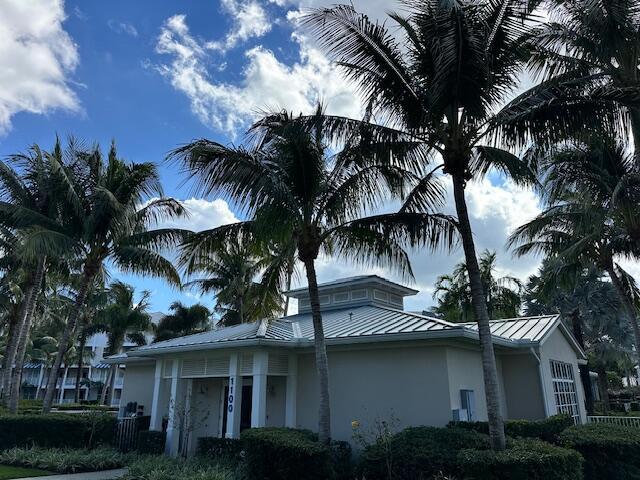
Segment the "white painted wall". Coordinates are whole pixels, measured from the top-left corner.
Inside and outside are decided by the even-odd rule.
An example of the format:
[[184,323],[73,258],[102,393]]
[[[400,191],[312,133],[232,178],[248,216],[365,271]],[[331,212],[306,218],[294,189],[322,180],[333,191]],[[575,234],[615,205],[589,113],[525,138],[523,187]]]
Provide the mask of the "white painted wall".
[[286,383],[286,377],[282,376],[268,376],[267,381],[266,421],[266,427],[283,427],[285,424],[285,405]]
[[578,405],[580,410],[582,422],[586,422],[586,415],[584,399],[584,392],[579,373],[576,353],[559,328],[558,328],[544,341],[540,348],[540,353],[547,405],[549,414],[553,415],[557,413],[553,389],[550,361],[553,360],[569,363],[573,366],[573,370],[578,399]]
[[521,419],[532,420],[545,418],[544,403],[537,360],[531,352],[521,354],[505,355],[501,357],[502,363],[503,378],[505,386],[507,410],[511,419]]
[[123,406],[130,402],[136,402],[140,405],[144,406],[144,415],[151,415],[151,410],[153,389],[155,364],[136,365],[135,363],[129,363],[126,367],[125,375],[120,405]]
[[193,426],[190,445],[190,451],[194,452],[197,446],[197,439],[200,437],[218,437],[220,434],[221,422],[221,418],[223,379],[219,378],[208,378],[206,379],[193,379],[193,385],[192,402]]

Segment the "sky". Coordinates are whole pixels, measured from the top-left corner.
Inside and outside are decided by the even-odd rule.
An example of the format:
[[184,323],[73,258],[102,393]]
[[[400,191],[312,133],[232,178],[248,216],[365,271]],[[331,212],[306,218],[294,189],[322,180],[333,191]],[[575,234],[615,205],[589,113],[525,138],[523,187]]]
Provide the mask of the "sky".
[[[309,113],[318,99],[323,101],[331,113],[359,118],[363,111],[353,87],[346,82],[295,21],[300,9],[334,4],[337,0],[156,0],[149,2],[123,0],[1,0],[0,5],[0,119],[0,157],[26,150],[33,143],[49,149],[58,134],[62,139],[72,135],[88,142],[99,142],[105,149],[114,139],[121,157],[133,162],[158,162],[165,194],[183,201],[192,215],[176,225],[196,231],[236,221],[241,213],[221,198],[199,198],[177,167],[164,161],[168,150],[200,137],[226,143],[241,143],[243,130],[264,110],[280,109]],[[517,259],[503,248],[510,231],[538,214],[540,206],[535,195],[495,176],[468,186],[469,207],[479,252],[486,248],[498,251],[499,274],[510,274],[524,279],[535,272],[540,260],[533,257]],[[463,258],[460,250],[450,253],[411,252],[415,280],[400,279],[388,271],[348,264],[341,260],[321,258],[317,269],[320,282],[361,273],[376,273],[411,285],[422,293],[407,300],[406,306],[415,311],[433,306],[433,285],[437,276],[448,272]],[[174,299],[189,304],[199,301],[212,308],[214,298],[175,290],[160,280],[127,275],[111,269],[112,276],[152,292],[152,310],[165,311]],[[393,2],[386,0],[352,0],[355,8],[381,20]],[[640,274],[635,264],[630,271]]]

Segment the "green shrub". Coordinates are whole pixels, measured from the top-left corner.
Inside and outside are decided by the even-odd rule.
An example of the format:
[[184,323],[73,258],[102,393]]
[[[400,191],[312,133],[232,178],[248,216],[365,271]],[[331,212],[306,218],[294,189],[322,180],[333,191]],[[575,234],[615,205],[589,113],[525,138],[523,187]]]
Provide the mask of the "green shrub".
[[241,435],[245,456],[246,476],[251,479],[288,480],[325,480],[333,476],[330,449],[316,441],[315,436],[310,431],[281,428],[259,428],[246,430]]
[[196,453],[198,455],[215,459],[219,458],[237,461],[241,458],[242,447],[242,443],[239,439],[235,439],[212,437],[199,437],[197,443]]
[[14,448],[0,452],[0,464],[40,469],[58,473],[72,473],[105,470],[120,468],[126,465],[127,457],[116,450],[105,448],[97,448],[92,450],[80,449],[50,449],[35,447],[30,449]]
[[360,461],[359,473],[368,480],[385,480],[391,477],[406,480],[419,480],[429,478],[441,472],[447,475],[456,475],[460,473],[457,462],[457,455],[460,450],[466,448],[472,448],[480,450],[490,448],[488,436],[473,431],[451,428],[419,427],[411,427],[393,435],[386,441],[367,446],[362,453]]
[[549,444],[536,439],[521,439],[508,442],[507,449],[503,451],[465,449],[458,452],[458,463],[465,479],[482,480],[582,480],[582,458],[577,452]]
[[114,407],[103,405],[81,404],[77,404],[73,403],[71,404],[66,404],[58,405],[54,408],[59,411],[89,411],[112,412],[117,412],[119,407]]
[[[509,420],[505,421],[505,432],[507,436],[518,438],[535,438],[552,443],[556,442],[559,434],[569,427],[574,425],[573,419],[567,415],[556,415],[546,419],[533,421],[523,420]],[[450,422],[447,427],[460,428],[477,431],[484,434],[488,434],[488,422]]]
[[137,450],[141,454],[152,454],[159,455],[164,453],[166,440],[166,432],[158,431],[143,430],[139,432]]
[[0,416],[0,450],[9,449],[15,447],[26,447],[37,446],[55,448],[92,448],[98,445],[106,445],[112,442],[117,419],[109,415],[95,413],[74,415],[66,414],[32,415],[8,415]]
[[611,480],[640,480],[640,429],[635,427],[628,427],[606,424],[588,424],[571,427],[560,435],[560,441],[562,445],[576,450],[581,453],[585,460],[585,479],[590,480],[602,479]]
[[232,480],[236,479],[234,469],[223,462],[215,462],[209,459],[202,457],[187,460],[172,458],[164,456],[139,456],[132,459],[128,465],[128,473],[123,480]]
[[330,445],[331,462],[333,468],[335,480],[351,480],[353,476],[352,451],[351,446],[348,442],[342,441],[332,441]]

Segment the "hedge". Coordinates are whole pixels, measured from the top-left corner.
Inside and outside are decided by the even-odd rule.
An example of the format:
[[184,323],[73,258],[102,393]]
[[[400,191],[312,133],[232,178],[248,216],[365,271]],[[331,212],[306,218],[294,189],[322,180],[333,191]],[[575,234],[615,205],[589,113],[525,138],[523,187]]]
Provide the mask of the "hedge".
[[[558,435],[568,428],[574,425],[573,419],[567,415],[555,415],[543,420],[537,420],[533,421],[525,420],[509,420],[505,421],[505,435],[517,438],[534,438],[553,443],[557,442]],[[472,430],[485,434],[489,433],[488,422],[449,422],[448,427]]]
[[128,457],[114,449],[108,448],[97,448],[92,450],[80,449],[50,449],[38,447],[32,448],[15,448],[0,452],[0,464],[40,469],[61,474],[107,470],[121,468],[126,465]]
[[535,439],[521,439],[509,442],[506,450],[500,451],[467,449],[461,450],[458,454],[458,463],[464,479],[477,480],[579,480],[583,479],[582,470],[582,456],[574,450],[563,448]]
[[419,427],[410,427],[394,435],[385,443],[381,442],[367,446],[360,457],[359,474],[369,480],[386,480],[390,477],[406,480],[420,480],[432,477],[440,473],[456,476],[460,474],[457,455],[460,450],[466,448],[473,448],[479,450],[490,448],[488,436],[472,431],[453,428]]
[[317,442],[315,435],[311,431],[282,428],[259,428],[246,430],[241,433],[241,438],[245,452],[244,463],[246,470],[246,477],[258,480],[266,479],[273,480],[325,480],[334,476],[329,448]]
[[200,456],[216,459],[228,459],[233,461],[237,461],[241,458],[242,448],[242,441],[238,439],[211,437],[199,437],[197,443],[196,454]]
[[138,437],[137,452],[143,454],[148,454],[159,455],[165,452],[166,432],[158,431],[143,430],[139,432]]
[[198,457],[189,459],[175,458],[164,456],[141,456],[132,457],[127,466],[128,472],[121,480],[236,480],[237,476],[234,468],[222,462],[214,462],[204,457]]
[[576,450],[581,453],[585,460],[585,476],[586,480],[604,479],[609,480],[640,480],[640,429],[636,427],[626,427],[608,424],[589,424],[570,427],[560,435],[560,441],[562,445]]
[[112,443],[117,419],[110,415],[92,413],[75,415],[65,414],[31,415],[6,415],[0,416],[0,451],[16,447],[27,447],[36,446],[54,448],[93,448],[98,445],[107,445]]

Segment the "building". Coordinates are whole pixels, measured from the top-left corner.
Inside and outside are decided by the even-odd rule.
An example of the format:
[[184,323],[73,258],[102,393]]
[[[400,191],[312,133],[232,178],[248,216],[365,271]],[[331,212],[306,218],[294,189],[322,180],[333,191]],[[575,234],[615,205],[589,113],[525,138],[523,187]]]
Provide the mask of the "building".
[[[85,345],[85,355],[86,361],[83,365],[80,377],[81,386],[79,392],[81,401],[94,401],[99,400],[102,387],[107,381],[111,365],[104,361],[108,340],[107,334],[97,333],[88,338]],[[22,380],[21,396],[26,399],[43,398],[48,379],[50,368],[39,362],[29,362],[24,365]],[[67,365],[63,364],[60,369],[53,402],[57,404],[74,403],[78,368],[77,364]],[[125,365],[118,365],[111,402],[111,406],[119,406],[122,392],[125,369]],[[151,314],[153,324],[157,324],[164,315],[157,312]],[[138,345],[127,341],[123,348],[124,352]],[[147,344],[152,341],[152,333],[145,334]]]
[[[352,440],[354,420],[363,429],[370,429],[378,419],[394,420],[399,428],[412,425],[443,426],[451,420],[487,420],[477,328],[475,324],[456,324],[404,310],[404,298],[418,292],[376,276],[361,276],[331,282],[319,286],[330,369],[331,426],[334,439]],[[122,403],[135,402],[151,417],[151,429],[167,429],[167,453],[195,449],[196,439],[202,436],[237,437],[244,427],[275,426],[317,429],[318,391],[309,300],[306,288],[287,293],[298,301],[298,314],[272,320],[230,327],[144,346],[105,361],[126,364]],[[540,419],[560,412],[570,414],[577,423],[585,420],[584,397],[577,366],[586,360],[584,353],[557,316],[544,316],[491,321],[491,325],[497,360],[503,417],[511,419]]]

